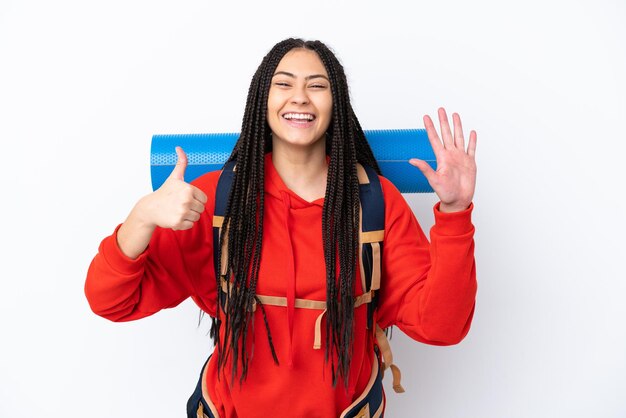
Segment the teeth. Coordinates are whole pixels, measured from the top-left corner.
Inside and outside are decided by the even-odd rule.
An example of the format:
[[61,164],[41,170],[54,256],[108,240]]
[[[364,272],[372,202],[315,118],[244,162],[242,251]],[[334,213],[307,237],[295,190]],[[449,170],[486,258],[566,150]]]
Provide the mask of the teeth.
[[310,114],[296,113],[288,113],[283,116],[286,119],[290,119],[309,120],[313,120],[314,116]]

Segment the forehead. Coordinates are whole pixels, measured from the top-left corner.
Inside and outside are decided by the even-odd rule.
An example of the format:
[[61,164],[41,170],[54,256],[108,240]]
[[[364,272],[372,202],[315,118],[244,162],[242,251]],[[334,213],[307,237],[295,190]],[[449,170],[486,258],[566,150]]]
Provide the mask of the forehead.
[[296,76],[306,76],[312,74],[319,74],[328,75],[326,70],[321,60],[316,52],[314,51],[302,48],[295,48],[285,54],[277,66],[276,71],[285,71],[293,74]]

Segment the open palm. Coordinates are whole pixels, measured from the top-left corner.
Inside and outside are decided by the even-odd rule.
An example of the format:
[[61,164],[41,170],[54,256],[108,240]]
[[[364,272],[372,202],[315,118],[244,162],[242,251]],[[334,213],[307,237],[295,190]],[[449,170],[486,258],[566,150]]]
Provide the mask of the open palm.
[[477,135],[475,131],[471,131],[466,152],[460,116],[453,113],[454,135],[452,134],[446,113],[444,108],[439,108],[438,113],[443,141],[439,137],[432,121],[428,115],[424,115],[424,123],[437,163],[437,171],[433,170],[426,161],[413,158],[408,162],[420,169],[441,201],[440,210],[444,212],[451,212],[464,210],[471,204],[474,194],[476,179],[476,170],[475,155]]

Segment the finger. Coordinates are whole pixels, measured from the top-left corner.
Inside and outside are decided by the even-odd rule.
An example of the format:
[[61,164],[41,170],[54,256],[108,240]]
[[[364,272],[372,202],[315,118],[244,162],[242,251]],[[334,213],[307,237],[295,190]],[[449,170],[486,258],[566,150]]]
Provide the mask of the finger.
[[454,147],[454,141],[450,127],[445,109],[442,107],[438,109],[438,115],[440,123],[441,133],[443,139],[443,143],[445,148],[450,148]]
[[432,178],[435,174],[435,171],[426,161],[415,158],[413,158],[409,160],[410,164],[418,168],[430,183]]
[[468,146],[468,153],[471,157],[475,157],[475,153],[477,141],[477,135],[476,131],[472,130],[470,133],[470,136]]
[[198,212],[190,210],[185,215],[184,221],[188,221],[195,222],[199,220],[201,215]]
[[180,146],[176,147],[177,158],[177,162],[175,167],[169,177],[184,181],[184,177],[185,171],[187,167],[188,161],[187,157],[185,153]]
[[177,225],[173,227],[172,226],[172,230],[186,230],[192,228],[195,222],[184,220]]
[[425,128],[427,132],[428,137],[434,152],[437,154],[437,151],[443,148],[443,146],[432,121],[428,115],[424,115],[423,119]]
[[465,151],[465,147],[464,138],[460,116],[458,113],[453,113],[452,118],[453,116],[454,132],[454,141],[456,146],[464,151]]
[[208,199],[206,194],[200,189],[198,187],[192,186],[193,188],[193,195],[194,199],[195,199],[205,205]]
[[189,205],[189,209],[200,214],[204,212],[205,206],[204,204],[199,201],[194,199],[195,200],[191,201]]

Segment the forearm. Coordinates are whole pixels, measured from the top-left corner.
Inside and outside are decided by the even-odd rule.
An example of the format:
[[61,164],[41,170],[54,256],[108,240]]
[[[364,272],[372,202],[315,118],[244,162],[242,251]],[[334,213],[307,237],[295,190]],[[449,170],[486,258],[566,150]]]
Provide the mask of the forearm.
[[[475,263],[473,255],[474,245],[473,241],[464,241],[462,239],[455,243],[445,244],[449,248],[439,254],[432,254],[432,264],[425,280],[419,282],[406,293],[397,317],[398,325],[413,338],[432,344],[442,345],[455,344],[461,341],[467,333],[472,320],[477,288]],[[443,251],[444,243],[434,243]]]
[[126,219],[118,231],[117,236],[117,244],[122,252],[131,259],[135,259],[145,251],[148,245],[156,227],[157,226],[147,221],[144,215],[144,211],[145,199],[141,199],[135,206]]
[[442,211],[435,206],[436,224],[431,230],[430,259],[431,265],[427,273],[427,278],[420,284],[412,288],[405,296],[405,302],[398,314],[398,320],[410,328],[413,327],[429,340],[442,343],[453,344],[458,342],[467,334],[473,313],[477,286],[474,253],[474,228],[470,221],[471,207],[460,213],[441,215]]
[[111,235],[103,239],[94,258],[89,267],[85,283],[85,294],[94,313],[113,321],[125,321],[138,319],[152,314],[164,308],[174,306],[191,294],[192,289],[186,271],[187,264],[182,260],[182,254],[171,234],[166,230],[155,229],[149,247],[133,260],[123,253],[117,242],[117,237],[122,228],[121,224]]

